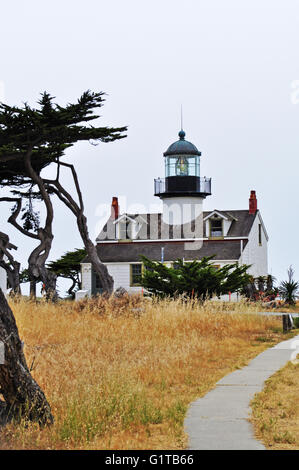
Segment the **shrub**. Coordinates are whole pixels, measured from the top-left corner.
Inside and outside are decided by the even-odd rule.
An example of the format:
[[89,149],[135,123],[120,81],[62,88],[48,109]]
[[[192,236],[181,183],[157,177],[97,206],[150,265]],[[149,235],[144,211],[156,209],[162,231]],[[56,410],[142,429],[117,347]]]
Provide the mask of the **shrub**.
[[191,262],[185,262],[180,259],[176,260],[173,266],[169,267],[160,262],[150,260],[142,255],[145,270],[141,282],[143,286],[151,293],[157,296],[162,297],[168,296],[171,297],[185,296],[187,298],[192,298],[196,297],[205,300],[211,298],[215,295],[219,297],[224,294],[232,293],[241,290],[248,282],[249,276],[246,272],[249,267],[248,265],[239,266],[235,264],[230,265],[228,264],[220,268],[215,267],[211,262],[214,256],[204,257],[200,260],[194,260]]
[[299,290],[299,282],[295,281],[294,278],[294,271],[291,265],[287,271],[288,275],[288,280],[286,281],[281,282],[280,286],[279,287],[279,293],[285,302],[289,304],[290,305],[295,305]]

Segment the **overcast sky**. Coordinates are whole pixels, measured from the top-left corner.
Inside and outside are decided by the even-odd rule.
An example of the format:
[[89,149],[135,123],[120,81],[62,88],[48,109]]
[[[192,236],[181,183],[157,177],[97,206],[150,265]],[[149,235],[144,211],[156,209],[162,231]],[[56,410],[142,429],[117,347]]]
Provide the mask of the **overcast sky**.
[[[185,138],[194,143],[202,153],[201,175],[211,177],[213,194],[205,200],[204,209],[247,209],[250,190],[256,190],[259,208],[269,234],[269,271],[280,280],[286,278],[286,270],[291,263],[299,279],[298,241],[299,135],[299,3],[295,0],[187,0],[183,1],[169,0],[129,0],[125,1],[79,0],[11,0],[2,3],[0,38],[0,98],[12,106],[26,101],[32,105],[39,99],[39,93],[45,90],[56,97],[56,101],[62,104],[76,100],[84,90],[105,91],[107,95],[99,125],[128,126],[128,137],[124,140],[95,147],[87,143],[77,145],[67,153],[69,161],[75,162],[83,191],[91,236],[94,240],[103,222],[105,204],[110,205],[113,196],[119,196],[123,210],[134,210],[140,206],[147,210],[158,210],[159,200],[153,196],[153,179],[164,174],[163,152],[177,137],[180,126],[180,107],[183,103]],[[68,250],[82,246],[73,216],[56,201],[56,211],[54,229],[55,238],[50,259],[55,259]],[[1,205],[0,214],[1,230],[9,234],[19,247],[18,257],[24,267],[33,243],[5,224],[7,210]]]

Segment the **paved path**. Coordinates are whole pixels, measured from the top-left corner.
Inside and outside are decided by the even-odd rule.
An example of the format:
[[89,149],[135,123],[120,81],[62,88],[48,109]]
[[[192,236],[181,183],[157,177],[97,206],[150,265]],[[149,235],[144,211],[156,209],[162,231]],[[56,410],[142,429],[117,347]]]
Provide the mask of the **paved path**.
[[280,312],[274,311],[276,312],[269,311],[265,311],[263,312],[258,312],[257,315],[274,316],[290,315],[295,318],[295,317],[299,317],[299,315],[298,313],[290,312]]
[[[243,315],[257,315],[272,316],[276,316],[280,317],[283,315],[290,315],[294,318],[295,318],[299,317],[299,313],[290,312],[286,312],[268,311],[264,311],[260,312],[239,312]],[[227,314],[231,314],[234,315],[237,313],[233,311],[231,312],[229,312],[228,310]]]
[[192,403],[188,411],[185,421],[185,430],[189,436],[189,449],[210,450],[265,450],[264,445],[255,439],[252,426],[248,419],[251,410],[249,404],[255,394],[263,389],[265,380],[286,364],[291,358],[292,353],[296,348],[299,354],[299,335],[290,340],[282,342],[272,348],[266,350],[255,358],[243,369],[234,371],[217,382],[216,387],[201,398]]

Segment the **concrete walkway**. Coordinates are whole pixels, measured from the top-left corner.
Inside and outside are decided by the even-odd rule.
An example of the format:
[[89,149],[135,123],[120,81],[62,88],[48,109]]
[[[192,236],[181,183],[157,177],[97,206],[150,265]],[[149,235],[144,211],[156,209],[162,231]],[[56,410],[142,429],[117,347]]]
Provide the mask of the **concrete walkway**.
[[290,340],[282,342],[272,348],[266,350],[255,358],[243,369],[234,371],[217,382],[216,387],[201,398],[192,403],[188,411],[185,421],[185,430],[189,437],[189,449],[210,450],[265,450],[264,445],[255,439],[252,426],[248,419],[251,410],[249,404],[255,394],[262,390],[266,380],[289,361],[295,348],[299,354],[299,335]]
[[280,312],[274,311],[276,312],[269,311],[266,311],[262,312],[258,312],[257,315],[271,316],[275,316],[290,315],[294,318],[295,318],[299,317],[299,315],[298,313],[290,312]]

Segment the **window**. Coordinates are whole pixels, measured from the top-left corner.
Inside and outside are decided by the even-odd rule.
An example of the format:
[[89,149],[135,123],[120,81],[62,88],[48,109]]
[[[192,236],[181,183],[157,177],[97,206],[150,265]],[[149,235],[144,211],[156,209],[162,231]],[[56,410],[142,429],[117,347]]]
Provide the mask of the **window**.
[[130,265],[131,273],[131,286],[139,286],[141,281],[142,271],[142,264],[132,264]]
[[127,220],[123,221],[120,221],[118,224],[118,237],[120,240],[124,240],[131,239],[133,238],[132,234],[133,230],[133,226],[131,221]]
[[262,228],[261,224],[259,224],[258,229],[258,241],[259,245],[262,245]]
[[121,221],[123,222],[119,222],[118,227],[119,232],[118,234],[118,238],[123,240],[126,239],[127,239],[127,222],[125,221]]
[[210,236],[213,237],[222,237],[223,235],[222,223],[222,219],[219,218],[215,216],[214,218],[210,219]]

